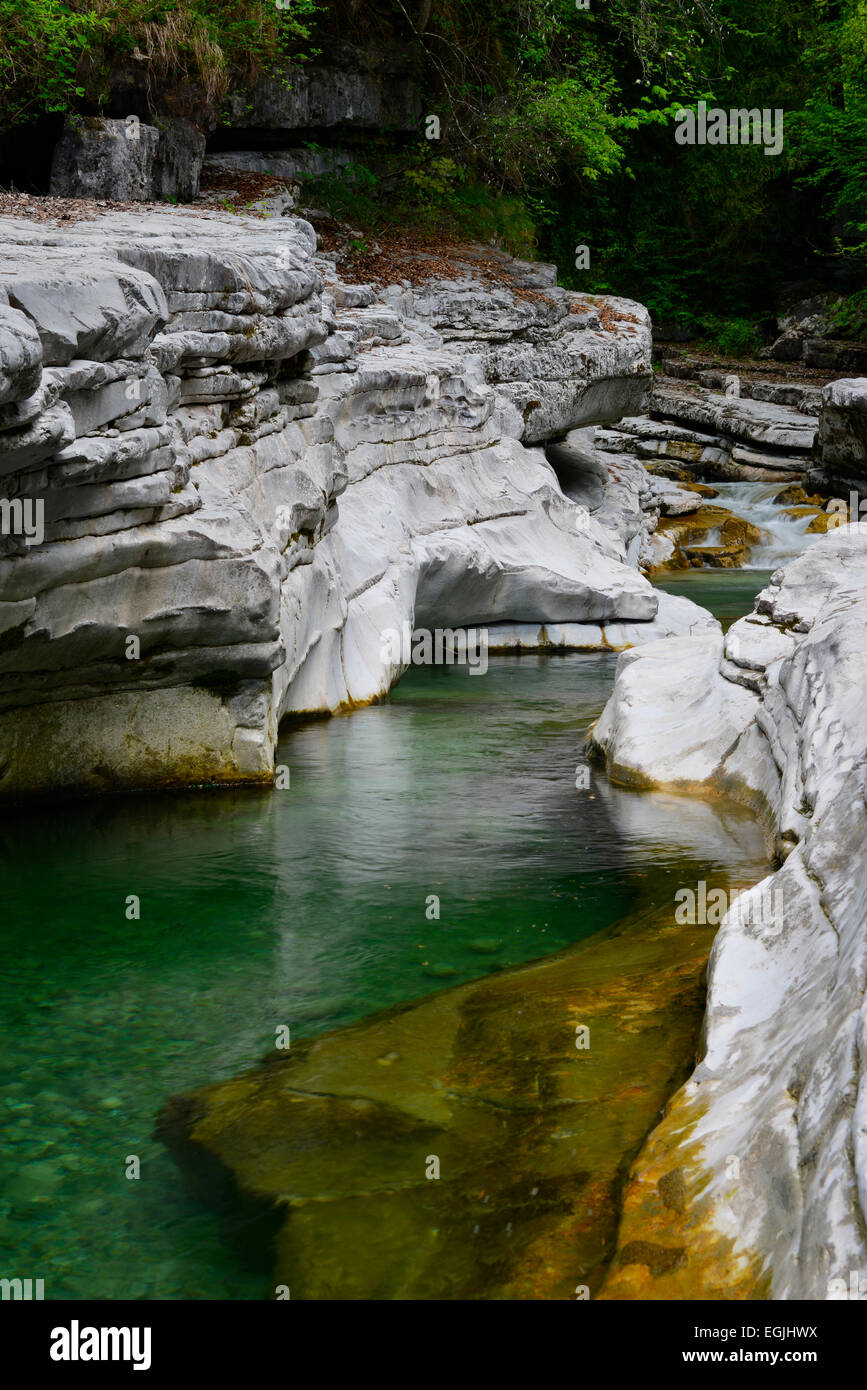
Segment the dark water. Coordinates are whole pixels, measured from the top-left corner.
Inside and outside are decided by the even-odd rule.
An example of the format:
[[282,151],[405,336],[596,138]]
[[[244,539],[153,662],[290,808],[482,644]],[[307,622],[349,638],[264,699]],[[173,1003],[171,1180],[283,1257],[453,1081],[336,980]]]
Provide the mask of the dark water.
[[[385,705],[297,728],[283,736],[278,761],[292,769],[289,789],[121,799],[41,808],[0,825],[5,895],[0,964],[0,1114],[0,1275],[45,1279],[46,1297],[262,1297],[260,1275],[241,1270],[223,1246],[212,1214],[194,1202],[152,1132],[154,1117],[170,1094],[240,1072],[274,1046],[276,1028],[288,1025],[294,1038],[343,1024],[388,1005],[557,950],[651,903],[671,901],[677,887],[723,871],[736,883],[754,882],[763,847],[758,830],[736,806],[614,789],[594,770],[588,789],[575,790],[583,735],[608,698],[613,656],[497,657],[484,678],[456,668],[412,670]],[[127,918],[130,896],[140,898],[140,920]],[[140,1180],[125,1176],[133,1155],[141,1161]]]

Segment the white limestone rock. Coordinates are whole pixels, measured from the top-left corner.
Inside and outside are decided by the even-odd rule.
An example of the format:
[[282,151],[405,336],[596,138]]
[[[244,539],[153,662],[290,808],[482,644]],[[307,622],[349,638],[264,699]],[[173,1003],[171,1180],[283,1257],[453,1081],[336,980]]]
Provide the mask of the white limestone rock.
[[[867,1080],[859,1063],[867,1011],[867,814],[867,650],[863,641],[867,599],[867,540],[852,526],[827,536],[773,577],[754,614],[734,625],[725,640],[703,637],[652,646],[621,656],[614,693],[591,738],[614,775],[635,785],[681,785],[687,779],[731,792],[758,808],[784,863],[726,914],[713,947],[702,1060],[635,1163],[620,1241],[679,1246],[678,1276],[666,1276],[654,1296],[677,1297],[701,1287],[704,1296],[826,1300],[849,1296],[851,1271],[856,1271],[856,1297],[865,1298],[867,1190]],[[644,1194],[675,1171],[682,1193],[677,1212]],[[624,1265],[610,1274],[605,1296],[628,1297],[633,1277]],[[758,674],[756,694],[732,682],[747,669]]]
[[822,393],[822,404],[816,443],[817,464],[829,482],[841,481],[854,483],[862,493],[867,491],[867,377],[837,380],[826,386]]
[[29,317],[8,304],[8,295],[0,293],[0,404],[4,407],[33,398],[41,383],[43,358],[41,341],[35,325]]
[[659,386],[653,392],[652,409],[655,414],[751,444],[769,445],[794,452],[808,454],[812,448],[816,430],[816,421],[785,406],[743,398],[732,398],[706,391],[694,392]]
[[[500,254],[468,248],[465,278],[386,290],[340,285],[331,263],[315,257],[315,233],[305,221],[150,209],[137,218],[117,211],[61,228],[5,218],[0,285],[19,307],[0,316],[10,342],[0,423],[0,462],[9,496],[45,507],[42,544],[11,535],[0,546],[0,793],[170,784],[265,777],[279,720],[287,711],[330,712],[382,698],[403,672],[383,636],[403,626],[550,629],[552,645],[619,649],[713,622],[687,601],[661,599],[636,570],[639,550],[658,512],[642,466],[634,459],[606,459],[594,517],[566,496],[534,437],[567,433],[574,422],[640,409],[649,377],[649,321],[641,306],[571,295],[557,287],[554,269],[499,258],[503,281],[493,290],[479,263]],[[79,727],[78,753],[63,763],[62,748]],[[539,400],[529,411],[518,406],[529,381]]]

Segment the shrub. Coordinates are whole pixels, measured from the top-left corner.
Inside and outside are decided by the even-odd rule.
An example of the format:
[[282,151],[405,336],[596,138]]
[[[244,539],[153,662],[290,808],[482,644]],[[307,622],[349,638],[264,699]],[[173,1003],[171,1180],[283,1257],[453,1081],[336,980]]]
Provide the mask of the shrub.
[[200,88],[203,104],[212,105],[222,100],[234,76],[249,80],[291,57],[297,62],[308,56],[298,48],[309,36],[309,22],[319,8],[318,0],[288,0],[287,7],[279,7],[271,0],[176,0],[158,4],[153,0],[0,0],[0,126],[14,126],[48,112],[68,113],[84,102],[98,106],[106,97],[111,66],[137,52],[146,56],[149,75],[171,86]]

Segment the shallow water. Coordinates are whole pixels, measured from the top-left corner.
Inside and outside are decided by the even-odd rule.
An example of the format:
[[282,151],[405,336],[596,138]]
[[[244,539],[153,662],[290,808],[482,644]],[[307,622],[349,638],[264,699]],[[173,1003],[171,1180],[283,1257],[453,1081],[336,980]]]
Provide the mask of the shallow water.
[[[594,770],[587,790],[574,786],[583,735],[607,699],[616,660],[609,655],[494,657],[484,678],[458,668],[412,670],[384,705],[289,730],[281,740],[278,760],[292,770],[287,791],[204,793],[47,806],[1,824],[7,908],[0,958],[2,1041],[0,1172],[0,1263],[4,1277],[44,1278],[47,1297],[262,1297],[261,1273],[242,1270],[223,1245],[213,1216],[187,1193],[176,1167],[151,1136],[155,1115],[170,1094],[238,1073],[273,1047],[276,1028],[289,1025],[293,1039],[347,1023],[385,1007],[579,942],[628,914],[672,901],[676,887],[714,876],[738,884],[754,882],[764,852],[760,832],[742,811],[725,803],[620,791]],[[141,898],[141,920],[126,919],[129,896]],[[142,1162],[139,1181],[125,1177],[131,1155]]]

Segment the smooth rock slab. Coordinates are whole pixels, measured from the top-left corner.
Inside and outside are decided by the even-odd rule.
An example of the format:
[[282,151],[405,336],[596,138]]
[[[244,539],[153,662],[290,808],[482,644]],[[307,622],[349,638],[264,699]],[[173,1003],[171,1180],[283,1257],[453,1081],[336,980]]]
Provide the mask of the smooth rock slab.
[[[505,972],[293,1046],[253,1073],[169,1101],[157,1130],[201,1196],[222,1202],[229,1174],[252,1209],[270,1210],[277,1225],[273,1285],[288,1284],[293,1299],[574,1299],[578,1285],[597,1291],[612,1249],[621,1163],[635,1148],[682,1072],[693,1046],[701,1003],[700,979],[711,932],[672,928],[669,915],[616,928],[542,963]],[[590,1028],[590,1050],[576,1049],[577,1027]],[[426,1177],[431,1155],[439,1159],[440,1179]]]
[[[685,788],[705,782],[718,769],[726,752],[731,749],[754,717],[758,701],[752,693],[718,681],[719,664],[723,651],[723,635],[714,632],[693,637],[675,637],[620,656],[613,693],[590,738],[590,747],[604,757],[609,775],[616,781],[636,786]],[[672,685],[676,683],[677,697],[672,699]]]
[[705,429],[714,434],[730,436],[748,443],[770,445],[782,450],[809,453],[812,448],[816,430],[815,421],[784,406],[742,398],[735,399],[707,392],[694,394],[659,386],[653,392],[651,407],[654,414]]

